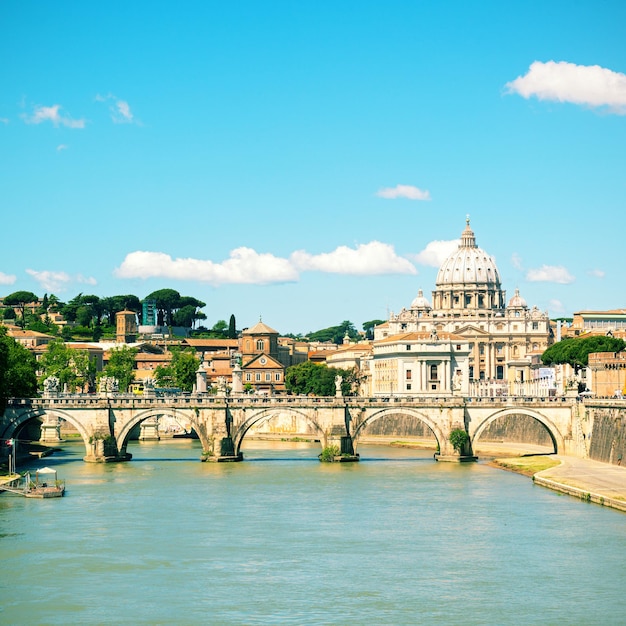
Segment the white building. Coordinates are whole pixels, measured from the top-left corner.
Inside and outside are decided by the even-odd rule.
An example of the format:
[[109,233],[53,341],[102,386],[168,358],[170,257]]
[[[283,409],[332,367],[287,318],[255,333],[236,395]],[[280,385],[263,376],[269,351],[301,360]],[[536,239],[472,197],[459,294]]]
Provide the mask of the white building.
[[469,376],[468,361],[470,350],[469,343],[462,337],[448,333],[439,334],[434,331],[430,333],[418,332],[410,332],[391,336],[374,342],[371,363],[371,393],[375,396],[405,396],[430,394],[435,395],[468,395],[469,385]]
[[[529,308],[517,289],[507,305],[505,292],[502,288],[499,273],[494,259],[478,246],[468,218],[458,249],[443,262],[437,275],[435,288],[432,293],[432,306],[420,290],[408,309],[403,309],[397,314],[391,313],[388,322],[375,327],[374,346],[379,342],[392,340],[399,335],[414,333],[430,335],[434,331],[440,337],[457,336],[459,341],[451,341],[450,345],[468,345],[467,376],[469,383],[494,383],[505,392],[514,385],[531,380],[531,356],[543,353],[551,342],[550,316],[536,307]],[[374,361],[378,358],[374,347]]]

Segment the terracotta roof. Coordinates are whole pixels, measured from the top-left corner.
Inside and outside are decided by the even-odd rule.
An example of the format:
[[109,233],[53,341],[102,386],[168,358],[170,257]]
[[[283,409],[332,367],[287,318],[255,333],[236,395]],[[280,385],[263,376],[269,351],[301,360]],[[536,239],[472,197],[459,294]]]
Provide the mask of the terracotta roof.
[[[413,341],[432,342],[431,333],[429,332],[410,332],[408,333],[394,335],[374,342],[377,345],[392,343],[396,343],[404,341]],[[437,339],[433,341],[454,341],[465,342],[468,340],[462,336],[443,331],[437,333]]]
[[252,327],[245,330],[241,333],[244,334],[250,335],[253,334],[273,334],[278,335],[278,332],[267,325],[260,321]]
[[8,328],[7,332],[8,336],[15,338],[25,338],[29,337],[34,338],[48,338],[53,339],[56,338],[52,335],[36,331],[28,330],[23,330],[19,329],[15,330],[10,328]]

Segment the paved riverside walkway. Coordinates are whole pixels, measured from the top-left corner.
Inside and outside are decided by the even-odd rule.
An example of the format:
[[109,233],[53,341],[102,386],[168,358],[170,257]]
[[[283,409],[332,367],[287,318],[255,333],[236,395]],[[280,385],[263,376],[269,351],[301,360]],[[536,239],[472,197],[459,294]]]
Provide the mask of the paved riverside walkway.
[[560,461],[561,465],[536,473],[533,478],[535,484],[550,488],[586,500],[621,510],[626,512],[626,467],[592,460],[560,455],[556,455],[552,457]]

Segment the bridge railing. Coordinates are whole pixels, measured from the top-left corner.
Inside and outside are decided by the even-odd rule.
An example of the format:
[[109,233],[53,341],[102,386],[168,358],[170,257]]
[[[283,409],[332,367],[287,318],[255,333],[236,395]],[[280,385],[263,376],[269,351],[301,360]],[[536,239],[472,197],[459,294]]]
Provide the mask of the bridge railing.
[[[569,404],[577,400],[587,404],[596,404],[603,399],[560,396],[464,396],[454,395],[440,396],[423,395],[405,396],[386,396],[364,397],[355,396],[337,397],[322,397],[279,395],[271,396],[219,396],[202,393],[187,393],[159,396],[116,393],[106,394],[79,394],[59,393],[31,399],[9,399],[9,406],[18,407],[30,406],[37,407],[88,407],[148,407],[152,406],[185,407],[223,407],[227,405],[232,407],[269,406],[336,407],[349,405],[404,406],[430,406],[434,404],[455,405],[521,405],[529,403],[551,405]],[[626,400],[605,399],[613,405],[626,406]]]

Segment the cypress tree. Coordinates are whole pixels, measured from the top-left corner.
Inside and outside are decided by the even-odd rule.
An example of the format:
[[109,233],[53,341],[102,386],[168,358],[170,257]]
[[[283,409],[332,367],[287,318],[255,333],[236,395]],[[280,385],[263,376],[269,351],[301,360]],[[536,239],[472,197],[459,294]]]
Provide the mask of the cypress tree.
[[233,339],[237,339],[236,323],[234,314],[231,314],[229,322],[228,337],[228,338]]

